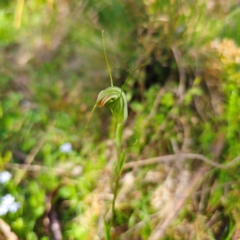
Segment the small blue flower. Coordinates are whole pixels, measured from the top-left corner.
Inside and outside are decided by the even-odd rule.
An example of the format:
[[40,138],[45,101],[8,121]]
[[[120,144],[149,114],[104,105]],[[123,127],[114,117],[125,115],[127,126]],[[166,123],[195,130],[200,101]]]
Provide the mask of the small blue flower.
[[60,146],[60,151],[64,153],[68,153],[68,152],[72,151],[72,147],[71,143],[67,142],[68,143],[64,143],[64,144]]

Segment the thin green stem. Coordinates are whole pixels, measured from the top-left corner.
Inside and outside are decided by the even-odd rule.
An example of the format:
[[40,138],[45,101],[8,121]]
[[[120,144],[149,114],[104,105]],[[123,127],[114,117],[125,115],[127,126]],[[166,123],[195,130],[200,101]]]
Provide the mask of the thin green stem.
[[118,192],[118,189],[121,172],[120,168],[121,158],[121,150],[122,138],[123,124],[119,123],[117,123],[116,134],[116,139],[117,157],[117,161],[115,167],[115,173],[116,177],[114,189],[114,195],[112,205],[112,214],[111,225],[112,225],[115,219],[116,214],[115,211],[115,205]]
[[88,128],[89,123],[92,117],[94,111],[97,105],[98,104],[95,104],[91,112],[86,125],[86,128]]
[[123,125],[122,123],[117,123],[116,134],[116,139],[117,155],[117,160],[120,160],[121,148],[122,139]]
[[128,76],[121,88],[123,90],[125,86],[129,80],[132,74],[137,70],[142,67],[148,65],[145,63],[146,64],[142,64],[136,67],[130,72],[129,77]]
[[104,54],[108,70],[109,73],[111,86],[113,87],[113,81],[110,67],[106,53],[105,43],[104,36],[104,32],[102,29],[102,43],[104,51]]
[[112,204],[112,215],[111,224],[112,226],[115,219],[116,215],[115,209],[115,206],[117,195],[118,188],[120,177],[121,176],[116,176],[116,178],[114,190],[114,196]]

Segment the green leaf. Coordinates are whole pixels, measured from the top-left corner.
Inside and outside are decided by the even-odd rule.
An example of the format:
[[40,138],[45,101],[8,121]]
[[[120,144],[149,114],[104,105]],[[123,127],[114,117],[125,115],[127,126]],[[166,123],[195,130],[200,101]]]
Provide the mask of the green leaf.
[[134,146],[137,142],[137,140],[134,144],[126,149],[121,153],[120,158],[118,162],[116,162],[115,169],[115,174],[118,176],[120,176],[122,172],[125,161],[126,155],[128,150]]

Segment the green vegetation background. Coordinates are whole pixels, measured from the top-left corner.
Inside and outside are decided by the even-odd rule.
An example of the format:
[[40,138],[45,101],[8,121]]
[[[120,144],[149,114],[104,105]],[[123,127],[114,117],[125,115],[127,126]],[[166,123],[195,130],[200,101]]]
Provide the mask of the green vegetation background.
[[[125,91],[129,102],[129,117],[124,130],[124,148],[132,146],[127,156],[127,164],[134,161],[181,153],[196,153],[220,164],[228,163],[240,154],[240,35],[240,6],[235,1],[201,0],[133,0],[119,1],[109,0],[91,1],[41,0],[17,1],[1,0],[0,6],[0,171],[8,170],[13,176],[7,184],[0,184],[0,198],[9,193],[20,203],[19,211],[0,216],[0,238],[9,239],[10,230],[5,234],[1,227],[4,223],[10,226],[12,233],[20,239],[103,239],[103,217],[109,209],[112,192],[113,165],[116,154],[114,144],[114,123],[107,109],[97,109],[87,130],[85,126],[99,91],[110,85],[101,42],[101,30],[105,31],[106,48],[115,84],[121,86],[133,68],[142,64],[146,64],[131,76]],[[239,163],[225,169],[216,168],[196,158],[180,157],[176,156],[174,161],[131,166],[127,165],[122,176],[117,204],[117,219],[112,230],[112,239],[236,239],[240,231],[240,198]],[[69,152],[64,152],[59,148],[66,143],[71,143],[73,149]]]

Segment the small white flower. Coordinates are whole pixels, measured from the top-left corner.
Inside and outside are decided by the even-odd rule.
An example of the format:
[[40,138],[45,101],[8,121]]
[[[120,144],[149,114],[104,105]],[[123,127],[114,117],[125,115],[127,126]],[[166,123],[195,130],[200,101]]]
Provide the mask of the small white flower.
[[8,211],[13,213],[17,212],[17,211],[20,207],[20,203],[16,202],[14,202],[9,206]]
[[7,171],[4,171],[0,173],[0,183],[6,183],[11,179],[12,175],[12,174]]
[[9,212],[15,213],[20,207],[20,203],[16,202],[15,203],[15,198],[10,194],[8,194],[6,195],[1,198],[0,209],[0,216],[7,214]]
[[1,205],[0,206],[0,216],[4,216],[3,215],[7,214],[8,210],[5,206]]
[[1,206],[3,206],[7,208],[8,209],[10,205],[14,203],[15,202],[15,198],[10,194],[6,194],[8,195],[3,196],[1,200]]
[[60,146],[60,151],[64,153],[68,153],[68,152],[72,151],[72,147],[71,143],[67,142],[68,143],[64,143],[64,144]]

